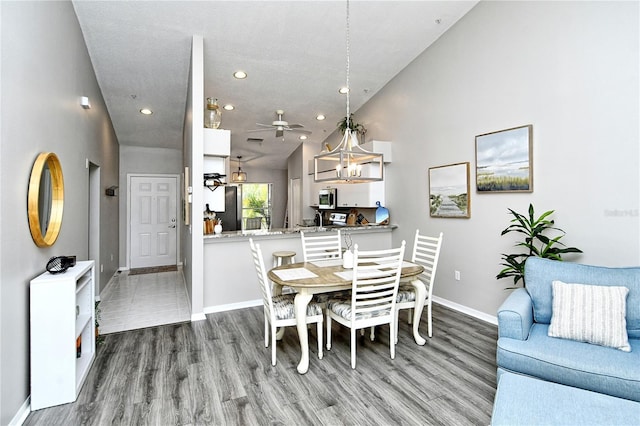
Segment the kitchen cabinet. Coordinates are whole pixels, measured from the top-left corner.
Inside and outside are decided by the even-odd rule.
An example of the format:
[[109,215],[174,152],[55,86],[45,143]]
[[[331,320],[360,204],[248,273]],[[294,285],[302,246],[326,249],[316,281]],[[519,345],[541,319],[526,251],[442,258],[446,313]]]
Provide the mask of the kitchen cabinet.
[[356,184],[338,184],[334,186],[337,188],[337,203],[338,207],[358,207],[363,208],[368,207],[375,208],[378,200],[383,206],[385,203],[385,192],[384,181],[378,181],[380,182],[375,182]]
[[75,401],[86,378],[95,356],[95,289],[94,260],[89,261],[80,261],[63,273],[53,274],[46,272],[32,280],[30,284],[30,344],[31,366],[31,409],[36,410]]
[[203,129],[204,133],[203,152],[205,156],[229,157],[230,153],[230,131],[221,129],[210,129],[206,128]]

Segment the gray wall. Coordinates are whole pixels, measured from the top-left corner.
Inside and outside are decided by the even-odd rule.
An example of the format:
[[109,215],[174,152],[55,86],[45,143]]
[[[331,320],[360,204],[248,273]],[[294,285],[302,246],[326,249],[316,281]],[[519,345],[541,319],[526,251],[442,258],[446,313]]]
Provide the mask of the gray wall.
[[[76,255],[80,261],[88,258],[88,213],[89,171],[85,166],[87,160],[100,166],[101,174],[100,219],[100,251],[102,259],[96,259],[97,265],[104,264],[101,281],[106,282],[118,266],[118,234],[112,231],[118,227],[118,206],[114,199],[104,195],[104,188],[118,184],[118,145],[105,107],[71,2],[4,2],[0,3],[1,35],[0,65],[2,72],[1,90],[0,179],[0,313],[0,424],[8,424],[29,396],[29,281],[44,271],[48,257],[59,255]],[[64,213],[60,236],[52,248],[38,248],[32,241],[27,223],[26,205],[29,175],[36,156],[43,151],[54,151],[61,160],[65,184]],[[89,96],[92,107],[89,111],[82,109],[79,103],[81,96]]]
[[[494,279],[500,268],[500,254],[514,252],[515,237],[499,235],[509,223],[508,207],[524,213],[531,201],[539,213],[555,209],[556,224],[568,233],[562,241],[585,251],[581,256],[566,256],[567,260],[607,266],[640,265],[639,86],[639,2],[490,2],[481,2],[395,78],[355,115],[368,128],[367,139],[391,140],[394,144],[393,163],[386,168],[387,202],[393,222],[402,225],[394,234],[394,243],[411,239],[416,228],[430,234],[445,233],[434,295],[492,316],[508,292],[502,289],[513,282]],[[533,124],[534,193],[477,194],[475,190],[475,135],[527,124]],[[428,207],[428,168],[460,162],[471,163],[471,219],[430,218]],[[454,270],[461,271],[461,281],[454,281]]]

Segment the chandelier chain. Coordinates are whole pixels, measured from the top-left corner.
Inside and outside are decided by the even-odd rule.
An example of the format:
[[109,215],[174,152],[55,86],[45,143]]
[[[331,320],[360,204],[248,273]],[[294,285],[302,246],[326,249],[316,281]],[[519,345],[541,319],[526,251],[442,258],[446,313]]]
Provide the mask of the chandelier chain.
[[349,0],[347,0],[346,9],[346,51],[347,55],[346,60],[346,86],[347,90],[346,97],[346,125],[347,129],[351,129],[350,116],[350,31]]

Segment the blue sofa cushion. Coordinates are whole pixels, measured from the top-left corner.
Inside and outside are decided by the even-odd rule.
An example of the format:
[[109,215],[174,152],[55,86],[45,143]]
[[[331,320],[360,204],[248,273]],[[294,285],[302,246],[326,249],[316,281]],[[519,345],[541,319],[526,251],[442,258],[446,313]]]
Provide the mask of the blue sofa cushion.
[[550,381],[632,400],[640,402],[640,339],[628,339],[632,349],[630,353],[610,348],[575,341],[548,337],[548,324],[533,324],[527,340],[499,337],[497,345],[497,365],[507,371],[516,372]]
[[511,426],[520,425],[612,425],[622,426],[627,425],[637,425],[640,418],[640,403],[561,385],[514,374],[506,373],[500,376],[496,394],[491,422],[492,426],[507,425]]
[[629,338],[640,338],[640,267],[620,268],[611,268],[578,264],[551,260],[533,256],[528,258],[525,264],[525,271],[526,289],[532,298],[533,308],[533,315],[535,323],[550,324],[552,313],[552,281],[558,280],[568,283],[577,283],[590,285],[623,286],[629,288],[626,310],[627,333]]

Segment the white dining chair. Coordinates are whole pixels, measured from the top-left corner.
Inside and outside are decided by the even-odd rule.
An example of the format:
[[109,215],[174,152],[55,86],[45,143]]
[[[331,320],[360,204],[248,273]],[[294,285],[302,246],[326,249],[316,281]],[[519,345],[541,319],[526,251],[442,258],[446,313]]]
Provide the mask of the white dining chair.
[[[269,347],[269,336],[271,336],[272,354],[272,365],[276,366],[276,333],[278,327],[296,326],[296,321],[294,303],[295,294],[288,294],[273,296],[271,286],[267,276],[262,253],[259,244],[254,244],[253,239],[249,239],[253,260],[262,294],[263,298],[264,314],[265,323],[264,330],[265,347]],[[306,323],[309,324],[317,323],[318,358],[322,359],[323,355],[322,342],[322,331],[323,319],[322,306],[312,300],[307,306]]]
[[341,232],[338,229],[336,233],[330,231],[315,233],[312,237],[302,231],[300,232],[303,251],[303,258],[304,262],[308,262],[316,260],[320,260],[332,258],[342,258]]
[[332,298],[328,300],[326,313],[327,319],[327,350],[331,350],[331,331],[332,319],[350,329],[351,345],[351,367],[355,370],[356,362],[356,330],[379,325],[388,324],[390,331],[389,343],[391,359],[395,359],[396,331],[396,301],[406,242],[402,241],[401,247],[386,250],[364,251],[359,251],[357,243],[355,246],[351,298]]
[[[415,233],[413,251],[411,262],[422,265],[425,270],[417,278],[423,282],[426,288],[426,298],[423,306],[427,309],[428,329],[428,336],[432,338],[432,295],[441,246],[442,246],[443,236],[442,232],[436,237],[421,235],[419,229]],[[409,309],[408,316],[408,321],[411,325],[413,315],[412,312],[416,305],[416,293],[414,287],[408,282],[402,281],[399,287],[396,305],[398,315],[400,310],[405,309]],[[396,340],[398,335],[396,331]],[[395,322],[397,327],[398,321]]]

